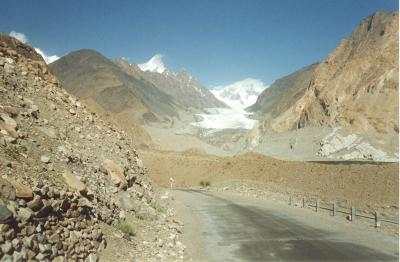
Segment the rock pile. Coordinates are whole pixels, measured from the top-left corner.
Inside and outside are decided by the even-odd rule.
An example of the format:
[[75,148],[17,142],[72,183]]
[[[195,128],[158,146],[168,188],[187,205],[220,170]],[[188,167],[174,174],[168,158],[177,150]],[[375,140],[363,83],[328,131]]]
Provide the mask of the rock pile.
[[[3,254],[2,261],[44,260],[48,259],[58,261],[64,261],[64,256],[75,260],[87,258],[96,259],[96,252],[105,248],[106,243],[101,230],[97,222],[97,217],[90,200],[75,192],[70,192],[67,188],[61,189],[50,187],[39,182],[32,190],[15,182],[11,182],[0,178],[0,183],[2,190],[0,204],[0,249]],[[18,188],[26,188],[22,192]]]
[[158,214],[151,207],[154,203],[153,189],[140,159],[134,147],[131,137],[87,110],[84,104],[61,88],[60,83],[51,73],[42,58],[30,47],[12,38],[0,34],[0,203],[0,261],[47,260],[63,261],[74,260],[98,261],[98,251],[106,247],[106,237],[99,228],[105,225],[115,225],[122,218],[120,198],[122,192],[130,200],[135,202],[135,207],[124,211],[143,219],[156,218]]

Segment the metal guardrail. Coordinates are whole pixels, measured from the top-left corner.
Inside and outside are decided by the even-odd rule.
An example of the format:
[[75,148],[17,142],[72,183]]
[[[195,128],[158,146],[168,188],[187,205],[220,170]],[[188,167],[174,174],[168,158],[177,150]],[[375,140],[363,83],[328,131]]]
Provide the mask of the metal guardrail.
[[[356,208],[351,206],[350,211],[351,212],[338,209],[336,203],[332,203],[332,208],[321,206],[320,205],[320,201],[319,199],[315,199],[315,203],[314,205],[307,203],[306,198],[302,197],[302,207],[304,208],[309,207],[314,208],[317,213],[319,209],[327,210],[332,212],[332,216],[336,216],[336,213],[341,213],[350,216],[348,217],[350,221],[355,221],[357,217],[374,220],[375,224],[375,227],[380,227],[382,221],[383,222],[398,225],[399,225],[399,221],[394,221],[380,218],[378,212],[374,212],[373,216],[369,216],[365,214],[359,213],[356,212]],[[289,205],[293,205],[293,197],[289,197]]]

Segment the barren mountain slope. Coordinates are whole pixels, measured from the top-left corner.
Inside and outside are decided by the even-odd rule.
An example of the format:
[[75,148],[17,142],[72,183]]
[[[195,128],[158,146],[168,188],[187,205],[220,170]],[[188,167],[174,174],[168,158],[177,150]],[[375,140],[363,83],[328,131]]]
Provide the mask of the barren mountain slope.
[[333,53],[328,56],[315,70],[309,87],[303,96],[285,112],[274,119],[272,126],[273,130],[281,131],[308,126],[349,126],[353,131],[376,136],[381,136],[398,133],[398,54],[399,50],[398,41],[398,13],[376,13],[364,19],[349,38],[343,40]]
[[82,99],[90,99],[106,110],[112,113],[118,113],[127,110],[132,109],[138,114],[137,119],[144,120],[143,114],[155,114],[161,117],[168,117],[177,116],[177,104],[171,96],[161,91],[152,84],[143,79],[137,78],[131,75],[126,74],[123,70],[111,61],[97,52],[92,50],[81,50],[70,53],[50,65],[51,69],[66,89],[68,91]]
[[271,86],[266,89],[259,95],[255,104],[251,106],[247,109],[248,111],[255,112],[259,118],[263,118],[267,115],[273,117],[277,116],[286,110],[301,97],[303,96],[309,85],[312,74],[318,64],[314,64],[305,67],[287,76],[281,78],[275,81]]
[[[172,243],[161,248],[157,243],[143,244],[156,238],[168,243],[171,233],[178,237],[169,216],[160,209],[154,210],[158,205],[155,201],[153,188],[142,162],[139,158],[130,136],[87,110],[79,100],[62,89],[58,81],[50,72],[44,61],[32,48],[4,35],[0,35],[0,261],[54,260],[59,261],[84,260],[91,261],[116,259],[120,261],[149,261],[158,255],[158,260],[169,261],[179,259],[182,249]],[[137,236],[133,238],[129,235],[120,231],[117,226],[124,221],[134,227],[142,227],[145,233],[136,229]]]

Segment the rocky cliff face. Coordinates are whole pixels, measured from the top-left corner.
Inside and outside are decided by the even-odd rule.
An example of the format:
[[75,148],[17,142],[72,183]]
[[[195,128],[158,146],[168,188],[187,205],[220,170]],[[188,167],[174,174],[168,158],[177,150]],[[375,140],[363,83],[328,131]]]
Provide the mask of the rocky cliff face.
[[343,40],[333,53],[328,56],[323,62],[316,67],[306,92],[293,106],[274,119],[272,126],[273,130],[281,131],[310,126],[345,126],[350,128],[354,131],[375,136],[380,136],[392,133],[398,133],[398,54],[399,50],[398,41],[398,13],[377,13],[364,19],[349,38]]
[[264,118],[267,116],[275,117],[279,115],[285,111],[302,96],[303,96],[309,85],[312,76],[317,64],[313,64],[305,67],[287,76],[281,78],[275,81],[270,87],[266,89],[259,95],[255,104],[246,109],[249,111],[255,112],[258,118]]
[[[307,67],[277,81],[262,93],[255,104],[249,110],[255,112],[260,124],[247,136],[247,149],[253,149],[263,152],[272,148],[279,152],[280,156],[287,158],[305,155],[307,160],[317,157],[347,159],[364,159],[380,161],[392,161],[398,159],[398,115],[399,105],[398,96],[399,84],[398,73],[399,69],[398,60],[399,49],[398,40],[398,13],[376,13],[362,21],[349,38],[342,40],[338,47],[321,63]],[[277,145],[270,137],[274,136],[289,137],[287,143]],[[315,151],[310,148],[320,148]],[[292,144],[291,140],[298,142]]]
[[[13,38],[1,35],[0,40],[0,208],[0,260],[5,261],[50,260],[58,261],[77,260],[98,261],[98,253],[107,248],[106,239],[111,239],[114,234],[123,236],[113,225],[129,217],[139,217],[144,220],[157,219],[153,189],[143,165],[134,148],[132,139],[124,132],[90,112],[79,100],[62,89],[58,81],[51,73],[42,58],[29,47]],[[130,236],[126,236],[124,243],[132,244],[129,252],[136,252],[132,260],[138,259],[144,261],[158,253],[159,247],[141,253],[137,249],[141,246],[130,242]],[[172,231],[166,228],[165,240]],[[121,254],[124,250],[120,249],[117,253]],[[161,224],[159,233],[163,231]]]

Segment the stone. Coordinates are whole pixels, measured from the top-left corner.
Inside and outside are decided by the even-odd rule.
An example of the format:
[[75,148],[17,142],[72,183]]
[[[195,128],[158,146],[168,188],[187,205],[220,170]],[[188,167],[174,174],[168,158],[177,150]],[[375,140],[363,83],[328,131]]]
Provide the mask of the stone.
[[89,262],[97,262],[98,260],[98,256],[96,254],[92,253],[86,258],[86,260],[84,261]]
[[53,210],[52,206],[45,206],[37,212],[36,217],[41,218],[43,218],[49,216],[49,215]]
[[53,243],[58,243],[60,241],[60,237],[58,233],[55,233],[53,234],[48,238],[49,242],[55,244]]
[[26,226],[21,229],[21,234],[26,236],[30,236],[34,234],[35,232],[35,227],[33,226]]
[[103,250],[107,247],[106,241],[107,240],[103,239],[100,244],[98,248],[98,251],[102,251]]
[[137,211],[140,209],[141,203],[141,202],[136,199],[130,197],[129,193],[125,192],[122,192],[120,196],[119,201],[118,203],[121,208],[127,211]]
[[34,198],[34,199],[27,203],[27,207],[36,212],[36,211],[40,210],[43,206],[43,203],[40,197],[41,196],[36,195]]
[[35,258],[39,261],[41,261],[45,259],[47,257],[42,253],[38,253]]
[[32,240],[33,236],[30,237],[26,236],[22,239],[22,241],[23,245],[27,248],[31,248],[33,246],[33,242]]
[[0,223],[4,224],[9,223],[13,221],[13,213],[5,206],[0,204]]
[[55,262],[64,262],[65,261],[64,257],[60,256],[55,257],[52,261]]
[[17,212],[17,216],[22,222],[26,222],[32,217],[33,213],[33,211],[29,208],[20,208]]
[[42,155],[40,158],[40,161],[47,164],[48,163],[50,163],[50,157],[46,155]]
[[16,197],[19,198],[29,199],[33,197],[33,193],[31,188],[19,182],[9,178],[10,179],[7,179],[14,188],[15,190]]
[[36,254],[36,253],[29,249],[28,249],[26,253],[27,253],[27,258],[30,260],[32,260]]
[[122,209],[119,213],[119,216],[120,220],[125,220],[126,219],[126,215],[124,211]]
[[76,191],[82,193],[87,192],[87,188],[85,184],[81,182],[78,178],[70,173],[71,172],[66,171],[63,175],[63,178],[65,182],[68,186],[70,190]]
[[17,128],[17,124],[15,120],[7,115],[8,114],[2,113],[0,113],[0,126],[1,126],[3,122],[5,126],[6,125],[13,129],[16,129]]
[[0,250],[1,250],[3,254],[11,254],[12,250],[13,252],[13,247],[12,243],[7,241],[8,242],[3,243],[5,244],[0,245]]
[[102,166],[102,167],[110,177],[111,181],[116,185],[122,187],[126,187],[128,183],[124,175],[123,169],[112,160],[107,159],[103,161]]
[[78,201],[77,206],[80,207],[86,207],[93,208],[93,206],[91,202],[86,198],[84,197],[82,197],[78,199]]
[[143,203],[138,211],[136,211],[138,217],[145,220],[155,220],[157,217],[157,213],[155,209],[148,205],[144,203]]
[[139,168],[143,168],[144,166],[143,161],[141,159],[137,158],[136,159],[137,165]]
[[13,262],[13,257],[7,254],[3,256],[0,260],[0,262]]
[[0,178],[0,198],[5,199],[11,200],[15,200],[16,198],[16,194],[15,189],[12,184],[8,181],[2,178]]

